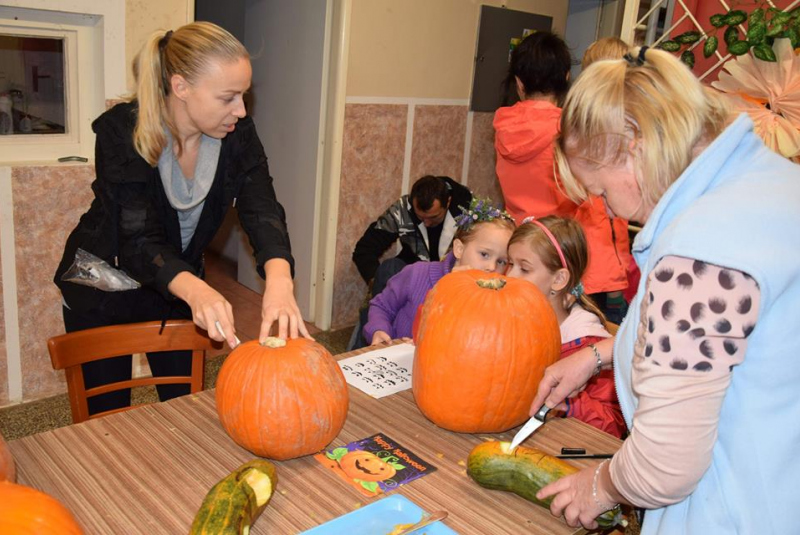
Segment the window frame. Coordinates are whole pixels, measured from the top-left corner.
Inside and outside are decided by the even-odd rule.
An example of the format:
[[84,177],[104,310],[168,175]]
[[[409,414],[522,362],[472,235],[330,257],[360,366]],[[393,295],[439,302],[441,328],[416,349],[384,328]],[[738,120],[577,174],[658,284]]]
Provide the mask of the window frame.
[[27,163],[53,164],[62,156],[79,156],[93,162],[95,139],[91,126],[94,119],[104,111],[109,98],[118,98],[125,93],[125,48],[124,31],[125,9],[124,0],[73,0],[73,5],[66,7],[58,0],[10,0],[0,7],[0,31],[8,34],[64,38],[66,114],[67,134],[28,134],[0,136],[0,166]]

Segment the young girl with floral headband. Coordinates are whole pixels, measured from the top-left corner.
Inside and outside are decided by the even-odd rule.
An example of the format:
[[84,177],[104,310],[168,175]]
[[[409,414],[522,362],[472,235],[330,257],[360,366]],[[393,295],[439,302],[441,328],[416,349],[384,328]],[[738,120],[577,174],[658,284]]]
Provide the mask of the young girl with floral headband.
[[468,209],[461,207],[463,214],[456,219],[458,229],[453,240],[452,249],[442,261],[432,262],[419,262],[409,265],[389,280],[385,289],[370,302],[368,321],[363,330],[364,338],[373,345],[384,343],[397,338],[410,337],[415,316],[427,293],[444,275],[459,269],[477,269],[489,272],[505,273],[507,263],[507,245],[514,229],[513,220],[506,212],[492,206],[489,200],[473,199]]
[[[588,262],[588,251],[585,236],[580,224],[574,220],[553,216],[540,219],[526,218],[510,238],[508,251],[509,261],[508,276],[524,279],[534,284],[543,292],[555,311],[559,322],[562,340],[561,357],[565,357],[584,347],[594,347],[594,343],[611,336],[605,327],[605,318],[597,306],[584,292],[581,280]],[[609,370],[600,371],[598,366],[598,372],[582,392],[573,397],[567,398],[559,408],[565,411],[566,416],[574,417],[615,436],[620,437],[626,432],[626,426],[615,394],[613,371]]]

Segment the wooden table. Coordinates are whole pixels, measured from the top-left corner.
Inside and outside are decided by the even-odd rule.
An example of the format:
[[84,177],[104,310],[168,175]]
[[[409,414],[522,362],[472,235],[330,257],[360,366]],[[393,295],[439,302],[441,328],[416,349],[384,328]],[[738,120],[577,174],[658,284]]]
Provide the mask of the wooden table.
[[[231,441],[218,422],[212,390],[11,441],[9,445],[16,462],[19,482],[45,491],[68,506],[88,534],[186,534],[207,491],[221,478],[254,456]],[[443,509],[450,513],[445,523],[461,534],[569,534],[579,532],[550,515],[548,511],[509,493],[483,489],[466,476],[466,458],[473,446],[486,439],[510,440],[514,431],[493,435],[470,435],[454,433],[439,428],[426,419],[416,407],[411,390],[376,400],[351,387],[349,418],[333,445],[342,445],[382,431],[437,467],[437,471],[396,490],[428,511]],[[379,498],[365,498],[311,457],[276,463],[279,479],[276,495],[250,532],[254,534],[295,534],[342,515]],[[622,443],[613,437],[574,419],[553,419],[524,443],[554,454],[563,446],[583,447],[592,452],[615,452]],[[588,466],[599,461],[576,461],[577,466]],[[365,351],[361,350],[337,356],[342,359]]]

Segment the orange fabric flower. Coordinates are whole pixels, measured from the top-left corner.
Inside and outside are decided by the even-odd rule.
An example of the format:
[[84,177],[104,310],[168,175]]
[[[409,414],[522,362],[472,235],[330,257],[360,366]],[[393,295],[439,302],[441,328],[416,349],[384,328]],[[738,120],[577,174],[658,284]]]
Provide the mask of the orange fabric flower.
[[737,111],[748,113],[755,124],[755,131],[771,149],[788,158],[796,159],[800,158],[800,56],[795,54],[789,39],[776,39],[773,46],[778,62],[765,62],[747,54],[726,63],[719,75],[718,81],[712,82],[712,87],[726,94]]

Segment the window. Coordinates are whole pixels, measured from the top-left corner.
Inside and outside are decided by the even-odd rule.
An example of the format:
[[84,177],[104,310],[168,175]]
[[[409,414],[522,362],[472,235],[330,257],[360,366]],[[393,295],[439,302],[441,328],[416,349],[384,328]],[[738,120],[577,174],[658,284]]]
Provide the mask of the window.
[[62,134],[66,133],[66,116],[64,58],[64,38],[34,37],[22,35],[5,34],[0,36],[0,135],[29,135],[34,133],[43,135]]
[[90,122],[104,110],[103,16],[21,8],[0,7],[0,164],[27,161],[54,161],[63,156],[81,156],[93,160],[94,138]]

